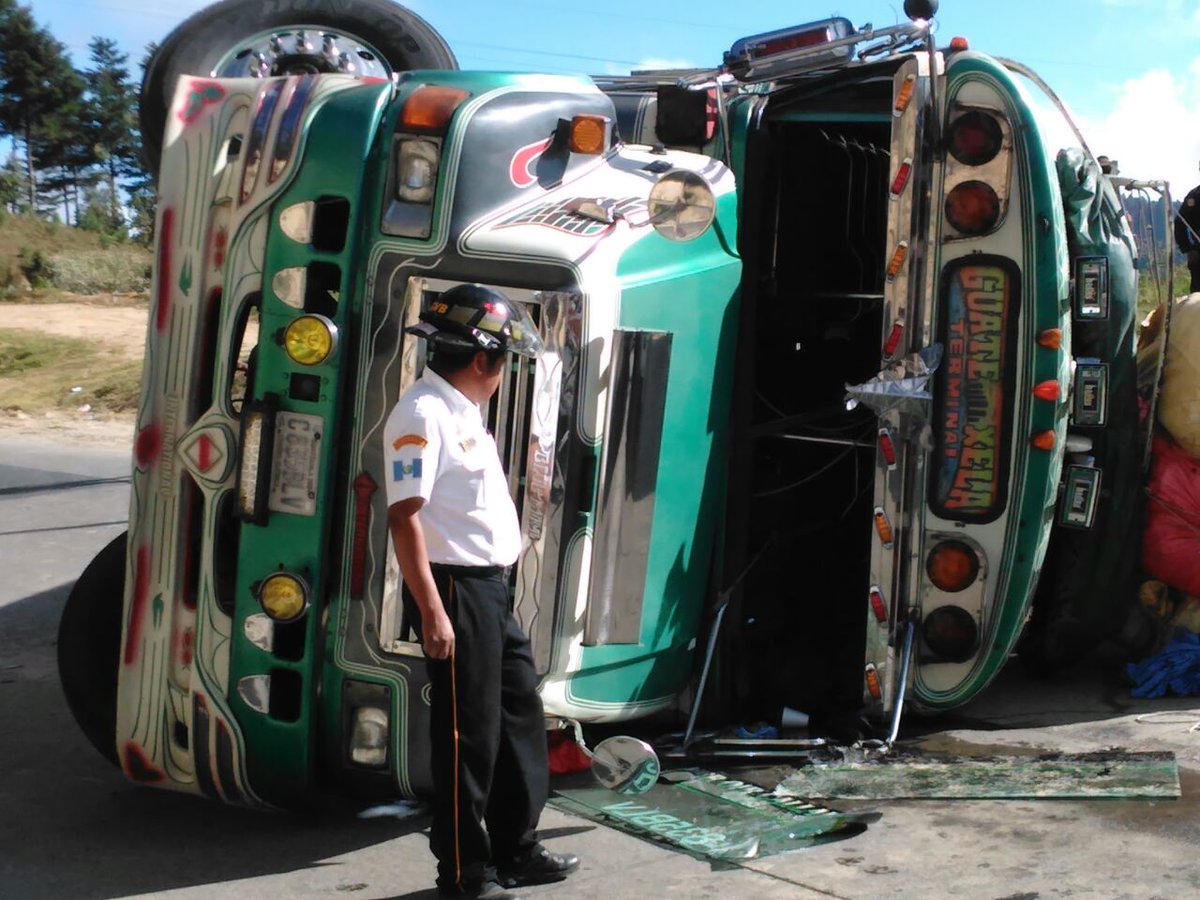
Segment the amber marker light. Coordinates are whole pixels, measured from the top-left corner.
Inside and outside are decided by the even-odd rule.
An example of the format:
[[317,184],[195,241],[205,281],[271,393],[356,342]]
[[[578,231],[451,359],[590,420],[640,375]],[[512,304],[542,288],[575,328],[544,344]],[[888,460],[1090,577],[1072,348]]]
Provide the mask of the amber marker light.
[[295,319],[287,326],[283,336],[283,346],[288,356],[296,363],[307,366],[320,364],[330,357],[337,347],[337,326],[326,317],[314,314],[310,314]]
[[401,116],[401,122],[404,128],[411,131],[444,132],[453,114],[459,105],[470,96],[468,92],[460,89],[440,86],[427,86],[416,90],[405,102]]
[[880,677],[877,669],[874,664],[867,664],[865,671],[865,682],[867,690],[873,699],[878,700],[882,700],[882,689]]
[[908,241],[901,241],[894,252],[887,268],[886,278],[888,282],[893,282],[899,273],[907,257],[908,249]]
[[882,507],[876,507],[874,514],[874,522],[877,533],[882,544],[885,549],[890,549],[893,543],[894,536],[891,524],[885,512]]
[[960,36],[956,36],[951,39],[950,46],[951,51],[965,51],[970,49],[969,41],[966,37]]
[[1056,443],[1055,433],[1051,430],[1047,430],[1034,435],[1031,439],[1031,443],[1035,448],[1047,451],[1053,450]]
[[1062,329],[1057,328],[1052,328],[1044,330],[1040,333],[1037,340],[1040,346],[1047,349],[1057,350],[1061,347],[1063,335]]
[[1036,385],[1033,390],[1033,394],[1038,399],[1049,402],[1057,402],[1060,398],[1060,386],[1057,380],[1047,380]]
[[259,586],[258,598],[264,612],[272,619],[278,622],[290,622],[300,617],[306,610],[308,603],[308,588],[304,581],[297,576],[287,573],[276,573],[266,578]]
[[916,82],[916,76],[910,73],[905,79],[897,94],[893,112],[895,116],[901,116],[910,104],[915,90]]
[[598,155],[603,153],[605,149],[608,120],[605,116],[591,115],[577,115],[571,120],[569,146],[571,152],[586,155]]

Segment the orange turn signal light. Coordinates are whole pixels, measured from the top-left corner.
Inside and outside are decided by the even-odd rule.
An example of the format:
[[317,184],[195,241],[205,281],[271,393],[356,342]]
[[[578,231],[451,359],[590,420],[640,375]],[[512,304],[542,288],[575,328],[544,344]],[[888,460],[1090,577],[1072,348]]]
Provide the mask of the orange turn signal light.
[[877,533],[884,548],[890,548],[893,542],[894,536],[891,524],[885,512],[881,507],[877,507],[874,513],[874,520]]
[[1047,430],[1036,434],[1031,438],[1031,442],[1034,447],[1039,449],[1048,451],[1054,449],[1056,442],[1055,432],[1051,430]]
[[950,51],[964,51],[969,50],[969,40],[963,36],[956,36],[951,39],[950,46]]
[[879,674],[877,669],[874,664],[867,664],[865,672],[865,681],[867,690],[873,699],[878,700],[882,700],[882,688]]
[[609,121],[607,117],[596,115],[577,115],[571,119],[569,145],[571,152],[586,155],[600,155],[606,150],[606,139]]
[[916,76],[912,74],[907,75],[898,92],[894,106],[894,115],[899,116],[906,110],[912,99],[916,84]]
[[1049,402],[1057,402],[1060,398],[1060,386],[1057,380],[1047,380],[1036,385],[1033,390],[1033,393],[1036,398]]
[[886,275],[887,282],[893,282],[899,273],[905,261],[908,251],[908,241],[901,241],[896,248],[887,268]]
[[1056,328],[1044,329],[1037,338],[1039,345],[1047,349],[1058,350],[1061,346],[1063,335],[1062,329]]
[[411,131],[436,132],[444,132],[456,108],[470,96],[469,92],[460,89],[440,86],[427,86],[418,89],[406,99],[401,115],[401,121],[404,128]]

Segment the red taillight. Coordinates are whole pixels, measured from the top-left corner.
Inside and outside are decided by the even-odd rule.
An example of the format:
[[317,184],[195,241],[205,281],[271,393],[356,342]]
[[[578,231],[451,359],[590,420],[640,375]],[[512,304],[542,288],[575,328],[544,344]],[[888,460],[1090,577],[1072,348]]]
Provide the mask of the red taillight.
[[886,428],[881,428],[878,433],[878,437],[879,447],[885,461],[889,470],[895,468],[897,463],[897,456],[895,446],[888,429]]
[[977,553],[968,545],[960,541],[952,540],[939,542],[928,555],[926,562],[926,570],[931,582],[940,590],[950,593],[962,591],[974,583],[978,576],[980,565]]
[[978,643],[978,626],[974,618],[964,609],[954,606],[943,606],[931,612],[924,620],[922,632],[926,645],[933,654],[948,662],[964,662],[973,656]]
[[971,166],[983,165],[995,158],[1003,145],[1003,132],[998,122],[993,116],[978,110],[972,110],[961,115],[951,123],[948,138],[950,155],[961,163]]
[[885,549],[890,549],[893,543],[894,536],[891,524],[885,512],[881,507],[877,507],[874,513],[874,521],[876,530],[881,543]]
[[1060,386],[1057,380],[1047,380],[1036,385],[1033,390],[1034,396],[1041,400],[1049,402],[1056,402],[1061,398]]
[[819,45],[829,43],[832,38],[829,28],[823,28],[814,30],[804,31],[765,41],[753,48],[755,56],[766,56]]
[[909,180],[912,169],[912,159],[910,157],[905,159],[899,168],[893,180],[890,190],[891,195],[893,199],[897,198],[904,190]]
[[882,624],[887,622],[887,610],[885,601],[880,587],[872,586],[869,593],[871,607],[876,620]]
[[1042,450],[1049,451],[1054,449],[1056,442],[1056,437],[1054,431],[1048,430],[1034,435],[1031,439],[1032,446]]
[[976,235],[983,234],[993,229],[999,220],[1000,212],[1000,200],[991,186],[981,181],[973,180],[960,183],[952,189],[945,201],[945,214],[951,225],[964,235]]
[[890,333],[883,348],[883,354],[885,358],[890,358],[894,357],[902,339],[904,330],[904,324],[903,320],[897,320],[893,325]]

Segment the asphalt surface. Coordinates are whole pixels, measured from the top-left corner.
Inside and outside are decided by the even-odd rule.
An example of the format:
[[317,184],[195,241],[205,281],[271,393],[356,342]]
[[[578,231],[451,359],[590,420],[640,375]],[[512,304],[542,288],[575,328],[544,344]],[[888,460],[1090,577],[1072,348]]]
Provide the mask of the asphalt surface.
[[[55,665],[56,622],[72,582],[95,553],[122,531],[128,504],[129,449],[101,450],[0,438],[0,711],[0,898],[268,898],[430,898],[433,873],[423,818],[360,820],[344,808],[316,816],[248,811],[131,785],[85,741],[65,707]],[[1132,701],[1112,659],[1099,655],[1051,683],[1032,682],[1014,665],[984,695],[949,719],[906,722],[904,739],[963,754],[1000,753],[1014,747],[1077,752],[1109,748],[1173,750],[1180,761],[1183,798],[1173,801],[896,801],[871,804],[883,817],[854,838],[740,864],[720,867],[550,809],[542,820],[546,845],[582,856],[582,868],[566,885],[530,889],[529,897],[614,898],[743,896],[757,898],[1176,898],[1200,895],[1200,737],[1191,727],[1200,721],[1200,700]]]

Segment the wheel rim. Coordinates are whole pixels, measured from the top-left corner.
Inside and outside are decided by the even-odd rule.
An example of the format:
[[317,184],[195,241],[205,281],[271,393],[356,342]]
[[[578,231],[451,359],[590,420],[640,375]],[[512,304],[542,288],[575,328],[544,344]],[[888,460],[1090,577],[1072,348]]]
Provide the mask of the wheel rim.
[[262,32],[240,42],[220,57],[210,72],[212,77],[229,78],[248,77],[263,78],[275,75],[337,73],[391,79],[393,71],[383,54],[357,36],[343,31],[315,25],[297,25]]

